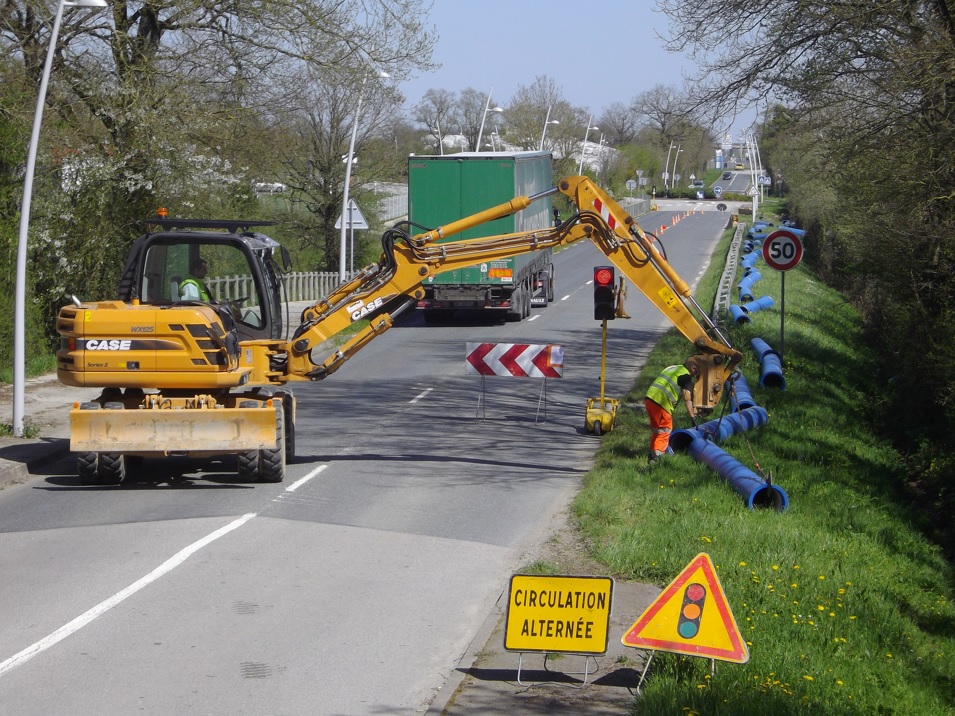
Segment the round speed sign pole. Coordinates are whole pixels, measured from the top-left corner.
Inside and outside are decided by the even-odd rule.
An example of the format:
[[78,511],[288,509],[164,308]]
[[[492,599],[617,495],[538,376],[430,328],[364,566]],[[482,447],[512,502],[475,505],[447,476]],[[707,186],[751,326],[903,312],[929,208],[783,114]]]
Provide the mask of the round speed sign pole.
[[802,244],[798,236],[793,232],[783,229],[779,229],[770,234],[766,239],[762,251],[764,260],[769,267],[782,272],[781,281],[780,336],[780,360],[783,361],[784,349],[785,282],[785,272],[795,267],[801,260],[803,252]]

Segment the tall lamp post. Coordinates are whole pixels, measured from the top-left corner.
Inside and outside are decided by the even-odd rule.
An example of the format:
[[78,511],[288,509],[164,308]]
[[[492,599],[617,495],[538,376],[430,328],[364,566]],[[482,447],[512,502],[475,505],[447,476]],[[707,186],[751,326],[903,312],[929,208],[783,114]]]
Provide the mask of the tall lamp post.
[[491,112],[498,113],[502,113],[505,111],[500,106],[490,107],[490,103],[493,89],[492,87],[488,95],[485,108],[483,112],[479,133],[476,144],[476,151],[480,151],[481,147],[481,142],[483,135],[483,131],[487,114]]
[[587,142],[590,130],[599,130],[599,127],[595,126],[590,126],[592,121],[593,115],[591,114],[588,120],[588,125],[585,134],[583,142],[581,146],[581,155],[578,170],[578,175],[583,175],[583,165]]
[[543,151],[544,141],[548,125],[558,125],[561,123],[557,120],[550,120],[551,106],[549,106],[543,127],[542,135],[539,146],[539,151]]
[[26,271],[27,248],[33,185],[39,137],[51,69],[60,27],[65,7],[105,8],[108,3],[104,0],[59,0],[55,16],[41,80],[29,147],[24,182],[17,251],[14,318],[13,413],[12,424],[14,437],[22,437],[24,432],[25,337]]
[[[354,118],[348,153],[346,157],[346,164],[341,222],[340,245],[339,278],[341,284],[346,280],[346,232],[350,222],[351,214],[348,210],[350,185],[352,166],[354,159],[354,151],[364,90],[368,77],[366,74],[363,79]],[[386,78],[391,77],[387,73],[380,71],[375,75],[379,78]]]
[[673,149],[676,145],[671,141],[668,151],[663,175],[664,181],[664,188],[666,193],[668,187],[669,173],[670,159],[671,153]]

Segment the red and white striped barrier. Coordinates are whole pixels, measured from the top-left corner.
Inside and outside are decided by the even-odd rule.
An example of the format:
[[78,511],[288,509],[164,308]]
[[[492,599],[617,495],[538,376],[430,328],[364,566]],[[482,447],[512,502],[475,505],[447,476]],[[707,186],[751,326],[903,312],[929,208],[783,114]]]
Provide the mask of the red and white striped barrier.
[[480,343],[467,342],[466,347],[466,357],[465,368],[468,375],[489,375],[546,378],[562,378],[564,351],[563,345],[531,344]]

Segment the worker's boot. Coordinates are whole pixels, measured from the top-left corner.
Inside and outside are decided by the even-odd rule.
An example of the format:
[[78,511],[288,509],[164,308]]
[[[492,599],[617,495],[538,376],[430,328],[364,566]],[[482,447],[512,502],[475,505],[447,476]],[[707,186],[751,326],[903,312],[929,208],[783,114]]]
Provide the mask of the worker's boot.
[[658,461],[660,457],[666,453],[659,451],[655,450],[651,450],[648,455],[648,464],[653,465]]

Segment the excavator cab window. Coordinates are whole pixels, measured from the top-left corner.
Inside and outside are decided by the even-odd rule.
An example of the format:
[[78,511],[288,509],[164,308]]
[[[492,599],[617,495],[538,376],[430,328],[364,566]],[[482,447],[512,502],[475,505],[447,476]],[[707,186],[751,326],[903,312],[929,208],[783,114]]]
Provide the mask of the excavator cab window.
[[[140,291],[143,303],[162,304],[173,304],[196,299],[199,284],[208,294],[212,303],[228,306],[240,335],[249,338],[272,337],[268,324],[271,317],[275,315],[272,296],[262,295],[270,289],[262,284],[268,281],[255,257],[235,244],[222,241],[202,241],[194,238],[188,241],[157,241],[149,245],[145,251]],[[195,270],[202,263],[204,271]]]

